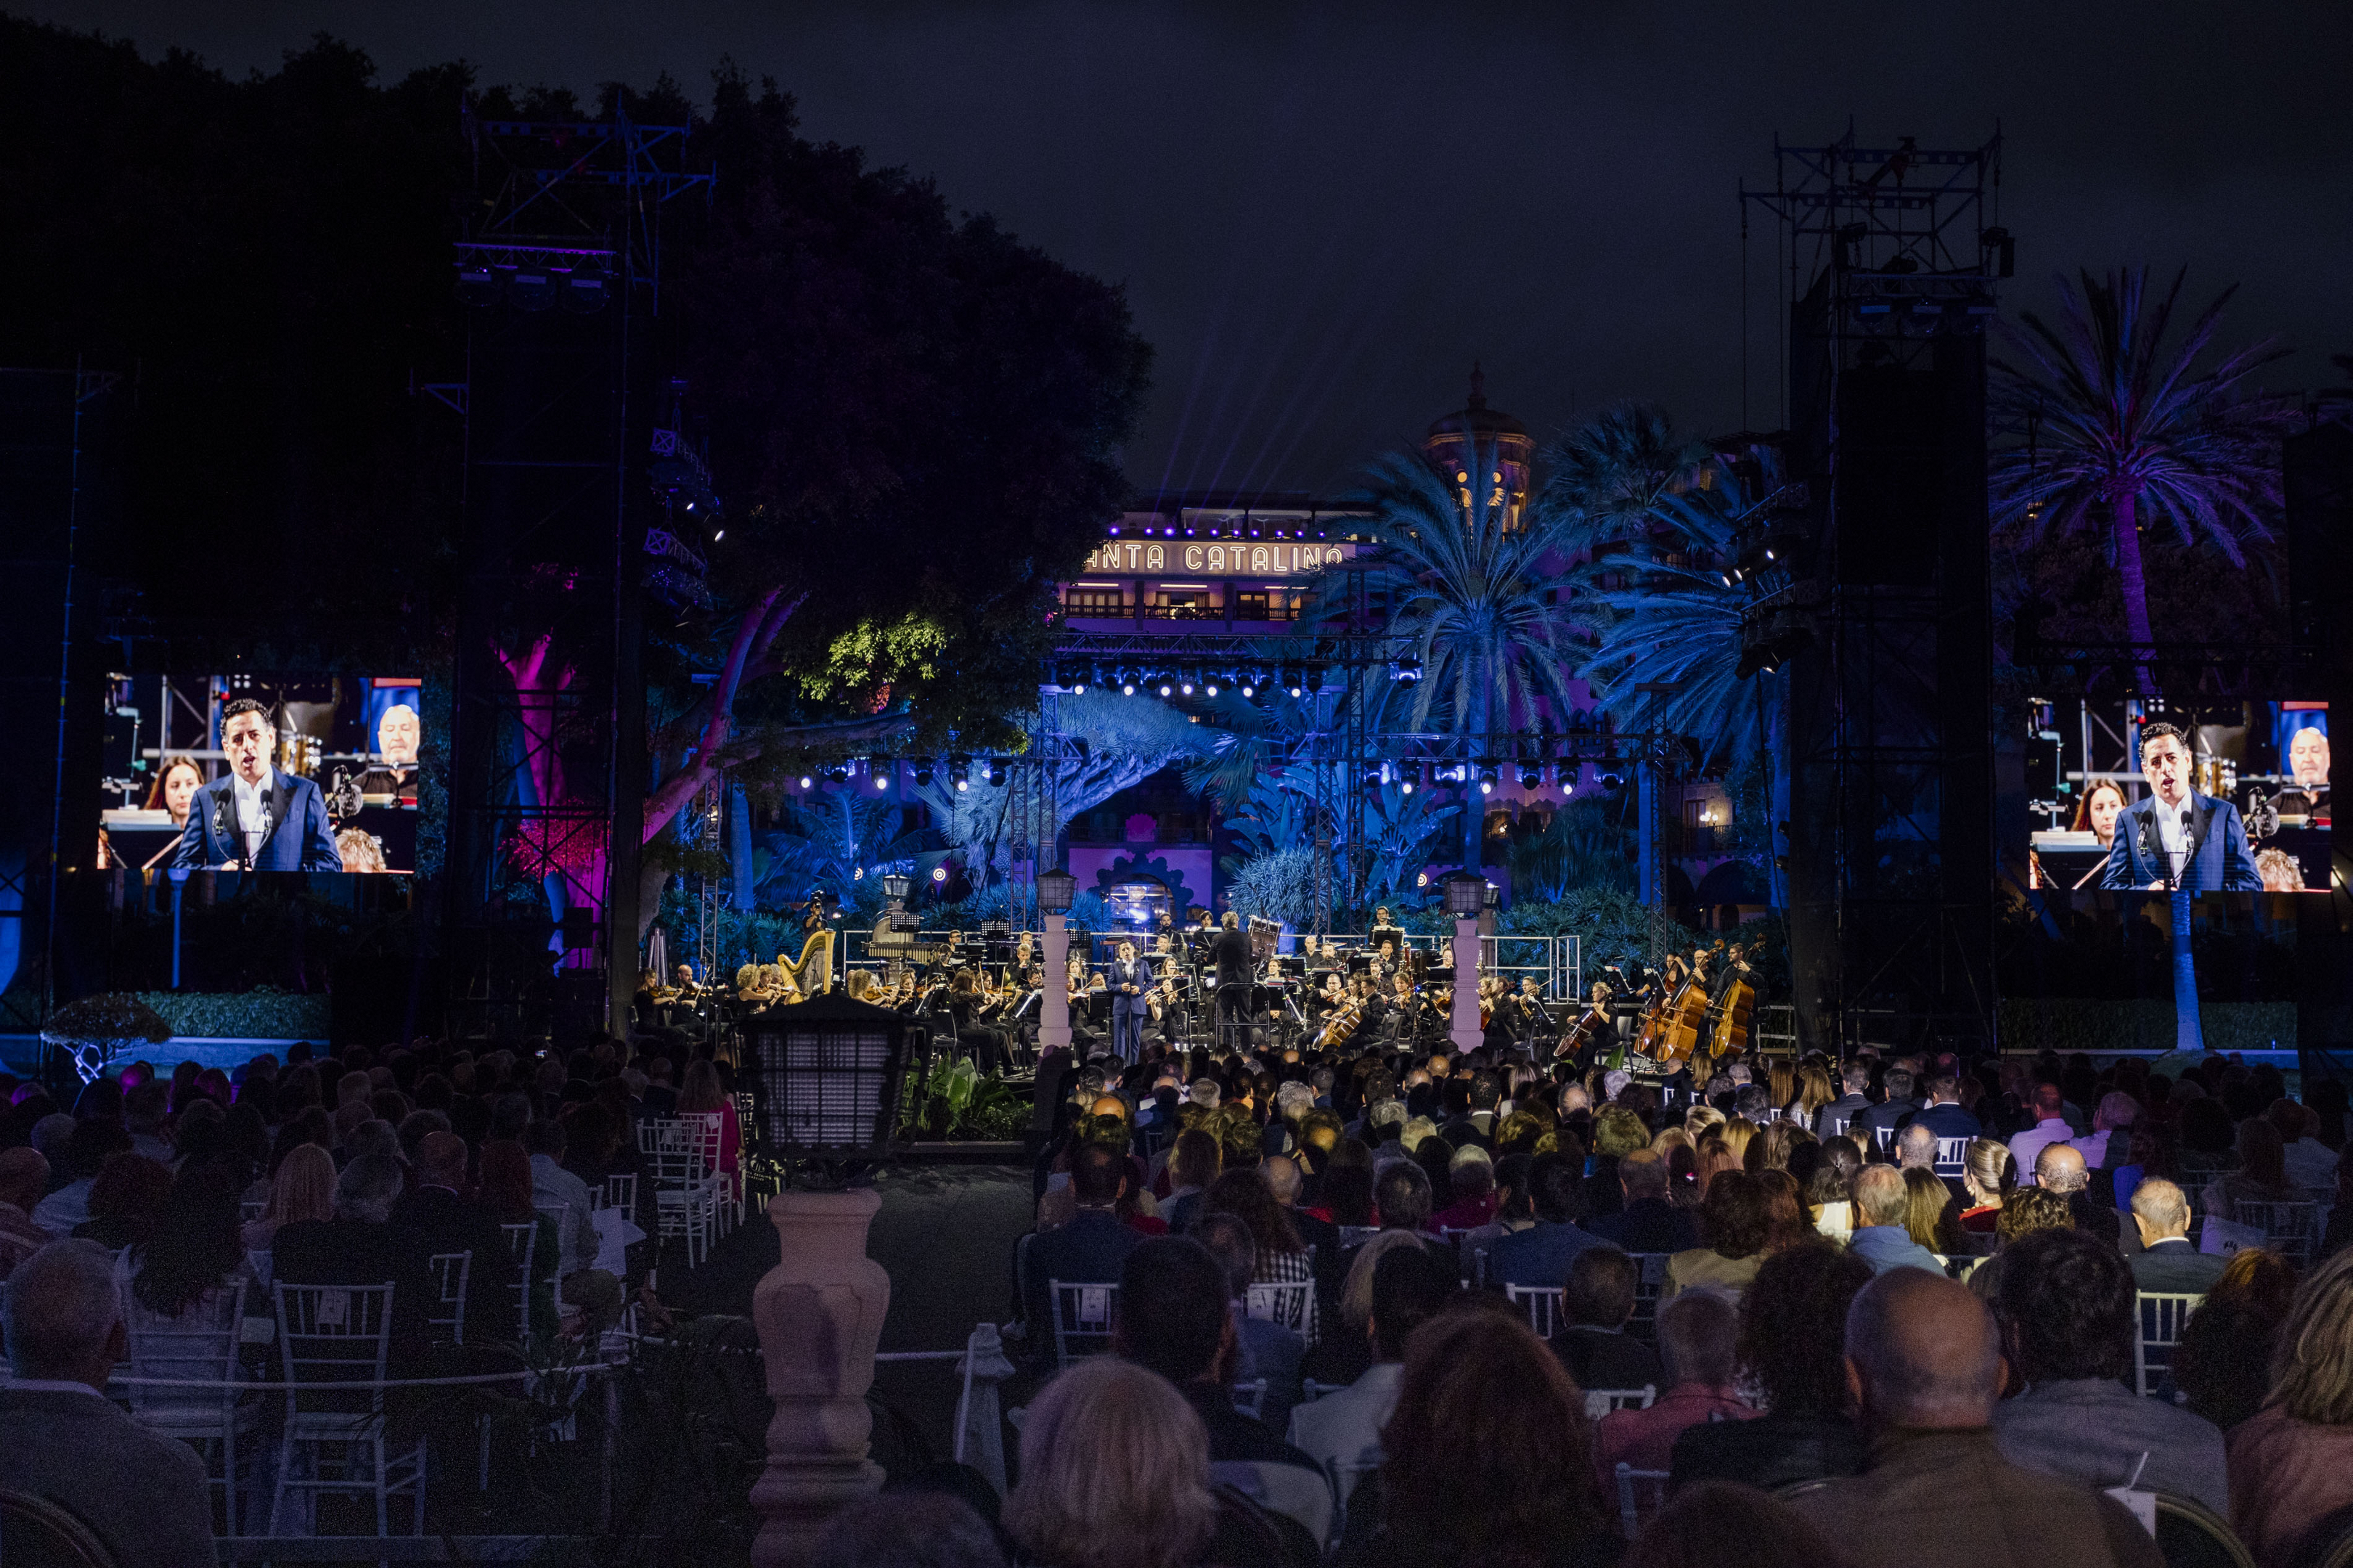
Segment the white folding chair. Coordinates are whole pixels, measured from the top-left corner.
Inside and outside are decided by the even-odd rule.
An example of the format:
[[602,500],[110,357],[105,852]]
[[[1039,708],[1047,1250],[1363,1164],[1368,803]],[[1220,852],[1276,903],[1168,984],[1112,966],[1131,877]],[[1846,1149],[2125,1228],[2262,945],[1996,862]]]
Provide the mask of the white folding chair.
[[1891,1147],[1896,1131],[1893,1126],[1883,1124],[1876,1126],[1872,1129],[1877,1148],[1883,1152]]
[[513,1271],[513,1282],[511,1287],[518,1292],[517,1334],[519,1342],[527,1346],[531,1343],[533,1285],[532,1264],[538,1225],[534,1222],[501,1223],[501,1228],[506,1242],[510,1267]]
[[1506,1283],[1505,1293],[1510,1301],[1523,1306],[1532,1328],[1539,1337],[1549,1340],[1559,1320],[1564,1292],[1563,1288],[1527,1287]]
[[1237,1412],[1253,1420],[1261,1420],[1264,1401],[1268,1387],[1268,1380],[1262,1377],[1244,1382],[1237,1382],[1232,1388],[1232,1403]]
[[1585,1394],[1588,1420],[1596,1421],[1614,1411],[1626,1408],[1646,1410],[1652,1405],[1656,1393],[1655,1385],[1644,1385],[1639,1388],[1588,1390]]
[[716,1238],[721,1186],[703,1158],[699,1131],[676,1119],[652,1119],[639,1125],[640,1146],[654,1181],[658,1240],[676,1237],[685,1244],[690,1268],[701,1263]]
[[1852,1123],[1852,1118],[1848,1116],[1833,1116],[1829,1119],[1831,1136],[1834,1137],[1846,1135]]
[[1326,1394],[1336,1393],[1351,1385],[1341,1384],[1326,1384],[1305,1379],[1302,1385],[1302,1404],[1312,1403]]
[[1954,1138],[1938,1137],[1933,1172],[1941,1178],[1958,1178],[1965,1173],[1967,1151],[1972,1140],[1967,1137]]
[[140,1377],[209,1382],[225,1385],[216,1389],[127,1386],[128,1403],[132,1415],[149,1430],[186,1442],[209,1462],[208,1446],[218,1446],[225,1520],[227,1535],[238,1534],[238,1438],[255,1434],[259,1409],[240,1405],[236,1384],[242,1380],[238,1354],[247,1286],[240,1279],[233,1289],[214,1293],[213,1300],[185,1306],[177,1319],[135,1310],[128,1326],[130,1372]]
[[1309,1281],[1254,1283],[1246,1288],[1246,1316],[1274,1323],[1307,1337],[1310,1331],[1309,1319],[1313,1311],[1313,1284]]
[[399,1453],[391,1452],[385,1433],[383,1388],[339,1389],[337,1384],[382,1381],[386,1377],[394,1285],[315,1286],[280,1283],[273,1288],[284,1381],[289,1384],[280,1465],[269,1533],[287,1534],[279,1522],[289,1492],[310,1496],[327,1491],[370,1493],[375,1499],[378,1536],[389,1534],[388,1498],[407,1491],[414,1505],[414,1534],[423,1534],[427,1446],[422,1439]]
[[2203,1300],[2203,1294],[2138,1292],[2136,1302],[2138,1331],[2135,1339],[2136,1390],[2144,1397],[2154,1394],[2169,1368],[2171,1351],[2179,1344],[2188,1320]]
[[1344,1248],[1352,1248],[1369,1240],[1379,1233],[1378,1226],[1337,1226],[1340,1246]]
[[1355,1460],[1333,1459],[1326,1462],[1326,1477],[1335,1499],[1335,1515],[1330,1541],[1335,1544],[1345,1533],[1347,1504],[1351,1496],[1365,1476],[1378,1472],[1383,1461],[1378,1458],[1367,1456]]
[[1630,1331],[1646,1342],[1653,1338],[1655,1319],[1666,1281],[1672,1253],[1631,1253],[1630,1257],[1638,1266],[1639,1271],[1634,1292],[1635,1301],[1633,1313],[1628,1326]]
[[1664,1489],[1669,1475],[1668,1471],[1637,1469],[1622,1460],[1616,1467],[1615,1471],[1622,1533],[1630,1541],[1636,1536],[1645,1517],[1656,1513],[1663,1504]]
[[462,1344],[466,1301],[472,1254],[470,1249],[458,1252],[429,1255],[427,1261],[437,1289],[437,1310],[427,1314],[427,1327],[437,1330],[448,1329],[449,1343]]
[[2270,1246],[2298,1268],[2307,1267],[2318,1233],[2318,1204],[2307,1201],[2268,1202],[2243,1200],[2234,1203],[2232,1217],[2238,1224],[2262,1231]]
[[636,1209],[638,1178],[638,1173],[625,1173],[607,1175],[598,1186],[591,1188],[592,1203],[598,1209],[617,1208],[633,1216]]
[[1058,1367],[1067,1367],[1073,1360],[1110,1351],[1120,1289],[1116,1283],[1066,1283],[1050,1279],[1047,1285],[1053,1315],[1053,1330]]

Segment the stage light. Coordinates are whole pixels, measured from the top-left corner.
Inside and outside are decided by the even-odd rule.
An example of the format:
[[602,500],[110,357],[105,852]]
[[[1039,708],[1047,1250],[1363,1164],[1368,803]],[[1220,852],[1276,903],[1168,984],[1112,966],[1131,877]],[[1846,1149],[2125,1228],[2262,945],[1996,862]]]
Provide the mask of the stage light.
[[1414,791],[1416,786],[1413,779],[1409,776],[1400,780],[1399,787],[1402,795],[1410,795]]
[[1605,793],[1615,794],[1622,788],[1622,777],[1614,772],[1601,774],[1599,783]]
[[874,787],[878,792],[890,789],[895,769],[895,763],[885,762],[869,763]]
[[849,774],[846,765],[836,764],[824,770],[823,775],[828,784],[842,784],[847,782]]
[[714,543],[723,540],[725,530],[723,528],[714,531],[712,538]]
[[1482,795],[1492,794],[1499,782],[1500,773],[1498,765],[1491,761],[1483,761],[1480,763],[1477,778],[1479,791]]
[[913,769],[913,782],[918,788],[929,788],[934,782],[934,771],[932,763],[927,759],[916,761]]
[[560,292],[562,307],[568,312],[577,314],[593,314],[604,309],[609,299],[607,279],[600,271],[574,272],[565,280]]
[[973,763],[972,756],[965,753],[955,753],[949,756],[946,765],[956,792],[966,792],[969,787],[969,776]]
[[1157,678],[1156,688],[1157,694],[1164,699],[1169,697],[1173,694],[1172,678],[1164,672]]
[[1535,792],[1541,788],[1543,781],[1543,773],[1540,765],[1527,764],[1521,768],[1519,777],[1521,787],[1526,792]]
[[1297,667],[1285,667],[1281,673],[1281,679],[1283,689],[1294,699],[1302,698],[1304,690],[1304,679],[1303,671]]
[[1133,675],[1124,675],[1121,683],[1121,691],[1123,696],[1129,697],[1135,695],[1136,689]]
[[461,267],[459,271],[456,289],[456,298],[460,304],[471,308],[485,308],[496,305],[500,301],[501,290],[496,276],[488,266],[471,265]]
[[948,879],[948,871],[946,866],[943,864],[933,868],[931,876],[935,884],[943,884]]
[[528,311],[546,310],[555,304],[556,289],[550,274],[543,268],[519,268],[510,280],[508,291],[510,301],[519,310]]
[[1400,684],[1415,684],[1419,679],[1422,672],[1422,662],[1417,656],[1408,655],[1399,658],[1392,665],[1390,673],[1392,680]]
[[1002,759],[990,758],[986,764],[985,782],[991,787],[1002,787],[1007,782],[1007,771]]
[[809,774],[802,774],[798,780],[798,787],[805,792],[812,790],[814,786],[814,780]]
[[1191,679],[1187,679],[1180,681],[1179,690],[1182,695],[1188,697],[1192,696],[1194,692],[1194,687]]
[[1254,685],[1245,683],[1240,689],[1240,694],[1245,700],[1254,700],[1256,689]]

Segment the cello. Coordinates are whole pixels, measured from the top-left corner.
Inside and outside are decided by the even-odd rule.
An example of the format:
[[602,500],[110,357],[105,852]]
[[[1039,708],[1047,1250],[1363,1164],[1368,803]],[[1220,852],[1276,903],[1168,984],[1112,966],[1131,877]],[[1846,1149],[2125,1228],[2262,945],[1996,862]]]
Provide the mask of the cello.
[[1740,1057],[1747,1048],[1756,1001],[1756,989],[1746,954],[1737,945],[1731,950],[1730,977],[1719,999],[1719,1011],[1711,1045],[1711,1058],[1718,1061]]

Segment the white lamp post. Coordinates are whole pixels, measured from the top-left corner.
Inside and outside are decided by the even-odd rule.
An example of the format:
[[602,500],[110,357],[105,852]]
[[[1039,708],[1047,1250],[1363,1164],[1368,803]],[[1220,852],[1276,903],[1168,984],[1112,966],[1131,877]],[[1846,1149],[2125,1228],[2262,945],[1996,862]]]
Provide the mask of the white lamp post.
[[1477,994],[1479,939],[1476,922],[1485,905],[1487,884],[1483,877],[1466,869],[1450,873],[1444,880],[1447,908],[1455,920],[1453,1004],[1450,1036],[1458,1053],[1477,1048],[1483,1041]]
[[1035,879],[1039,909],[1044,920],[1044,989],[1039,1040],[1039,1050],[1068,1049],[1071,1043],[1066,980],[1068,941],[1065,920],[1076,892],[1076,879],[1065,869],[1040,872]]

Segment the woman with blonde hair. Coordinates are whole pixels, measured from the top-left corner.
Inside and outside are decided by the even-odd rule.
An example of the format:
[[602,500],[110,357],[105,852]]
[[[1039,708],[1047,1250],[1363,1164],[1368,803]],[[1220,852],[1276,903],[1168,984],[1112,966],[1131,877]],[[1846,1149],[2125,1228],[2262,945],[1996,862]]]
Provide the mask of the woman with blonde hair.
[[1694,1145],[1710,1129],[1722,1126],[1726,1119],[1722,1111],[1704,1102],[1696,1102],[1687,1110],[1683,1121],[1683,1128],[1694,1141]]
[[1082,1361],[1057,1375],[1029,1404],[1019,1438],[1020,1481],[1005,1500],[1002,1525],[1039,1568],[1181,1568],[1199,1561],[1217,1531],[1218,1507],[1209,1485],[1208,1435],[1198,1415],[1172,1384],[1150,1371],[1105,1355]]
[[248,1252],[269,1249],[277,1231],[286,1223],[332,1219],[333,1197],[338,1175],[332,1155],[316,1142],[302,1142],[289,1151],[270,1179],[269,1193],[262,1215],[241,1226],[240,1241]]
[[1791,1153],[1799,1142],[1810,1137],[1798,1124],[1785,1121],[1776,1121],[1761,1130],[1749,1141],[1742,1167],[1754,1174],[1767,1170],[1786,1171],[1788,1167]]
[[1759,1131],[1756,1123],[1744,1117],[1736,1115],[1727,1119],[1717,1131],[1728,1147],[1736,1162],[1745,1167],[1747,1149]]
[[2263,1409],[2230,1434],[2227,1443],[2232,1521],[2259,1564],[2304,1560],[2317,1525],[2353,1502],[2353,1253],[2341,1253],[2321,1264],[2296,1291],[2274,1344],[2269,1395]]
[[1962,1180],[1969,1203],[1958,1216],[1961,1228],[1971,1233],[1993,1234],[2002,1209],[2019,1185],[2016,1163],[2006,1144],[1996,1139],[1981,1137],[1970,1142],[1965,1153]]
[[1768,1100],[1777,1115],[1794,1110],[1798,1094],[1798,1075],[1794,1065],[1786,1061],[1776,1061],[1766,1069]]
[[1692,1188],[1697,1201],[1704,1204],[1714,1178],[1722,1172],[1743,1170],[1742,1163],[1722,1133],[1721,1129],[1708,1131],[1698,1142]]
[[1663,1128],[1652,1136],[1649,1148],[1664,1159],[1671,1159],[1672,1152],[1678,1148],[1690,1150],[1694,1148],[1693,1137],[1685,1129],[1676,1126]]
[[1963,1249],[1955,1202],[1946,1183],[1927,1168],[1911,1167],[1903,1172],[1906,1194],[1905,1229],[1913,1240],[1934,1254],[1947,1257]]
[[1833,1103],[1838,1097],[1826,1068],[1817,1063],[1810,1063],[1799,1069],[1797,1100],[1791,1110],[1797,1120],[1809,1128],[1815,1124],[1817,1113],[1823,1105]]

